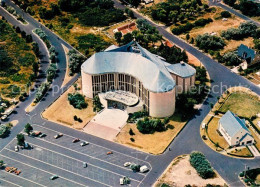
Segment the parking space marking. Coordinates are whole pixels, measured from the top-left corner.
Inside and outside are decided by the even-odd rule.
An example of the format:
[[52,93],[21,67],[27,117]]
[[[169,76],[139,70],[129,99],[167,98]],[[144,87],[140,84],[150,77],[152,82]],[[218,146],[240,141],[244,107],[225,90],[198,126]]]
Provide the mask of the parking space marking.
[[[128,157],[138,160],[142,162],[143,162],[147,163],[150,167],[150,170],[152,170],[152,167],[150,163],[144,160],[137,158],[134,157],[130,155],[127,155],[123,153],[116,151],[112,150],[112,152],[120,154],[125,156]],[[54,132],[59,133],[61,133],[57,131],[49,128],[45,127],[35,124],[32,124],[41,128],[47,129]],[[90,143],[96,146],[100,147],[104,149],[109,150],[109,149],[100,145],[98,145],[94,143],[89,141],[89,143]],[[74,139],[77,138],[70,135],[63,133],[65,135]],[[88,140],[83,140],[82,138],[82,141],[86,141]],[[145,154],[149,155],[150,154],[144,153]]]
[[[87,156],[93,159],[100,160],[98,161],[104,162],[108,164],[113,165],[117,167],[121,168],[125,170],[131,171],[132,170],[125,167],[109,162],[95,157],[81,152],[71,149],[55,143],[45,140],[38,138],[36,138],[45,142],[47,142],[56,146],[61,147],[65,149],[69,150],[73,152],[75,152],[82,155]],[[140,175],[146,176],[146,175],[142,173],[137,173]]]
[[[52,150],[45,148],[42,147],[38,145],[31,143],[30,144],[35,146],[37,149],[38,147],[43,150],[47,150],[51,152],[51,153],[55,153],[71,159],[77,161],[78,161],[77,163],[78,165],[78,162],[83,162],[82,163],[85,161],[79,160],[77,159],[66,155]],[[87,165],[90,165],[95,168],[97,168],[101,170],[108,171],[106,172],[112,173],[121,177],[122,175],[118,173],[105,169],[95,165],[87,163],[89,164]],[[139,183],[140,181],[141,183],[141,181],[134,179],[130,178],[130,179]],[[68,165],[72,165],[72,163],[67,163]],[[68,159],[67,162],[69,161]],[[25,156],[27,156],[26,154]]]
[[[92,158],[98,160],[102,162],[105,162],[112,165],[122,168],[126,170],[130,170],[131,169],[127,169],[127,168],[120,165],[115,164],[101,159],[90,155],[88,154],[83,153],[67,147],[65,147],[56,143],[43,139],[35,137],[38,139],[49,143],[63,148],[78,153]],[[123,154],[124,153],[116,152],[123,155],[127,157],[134,158],[132,159],[138,160],[145,163],[149,164],[150,168],[150,172],[152,169],[151,164],[148,162],[134,157]],[[53,131],[57,133],[61,133],[48,128],[42,127],[43,128],[47,129],[51,131]],[[65,135],[74,139],[76,138],[69,135],[65,134],[63,135]],[[105,148],[104,149],[108,150],[107,148],[100,146],[99,147]],[[141,175],[146,176],[145,174],[139,173]],[[39,126],[41,129],[41,126],[37,125],[35,126]],[[94,144],[95,146],[99,146],[98,145]],[[81,140],[84,141],[86,140]],[[92,144],[94,143],[90,143]]]
[[18,152],[16,152],[10,149],[5,148],[6,150],[16,153],[20,155],[24,155],[22,156],[30,158],[32,159],[43,163],[51,166],[54,167],[58,168],[58,169],[66,171],[75,175],[77,175],[86,179],[99,183],[106,186],[110,186],[108,185],[93,179],[91,179],[87,177],[83,176],[79,174],[77,174],[68,170],[61,168],[57,166],[54,166],[48,163],[32,157],[30,156],[25,155]]
[[[25,163],[12,158],[8,157],[4,155],[0,154],[0,156],[7,158],[11,160],[13,160],[27,166],[41,171],[52,175],[56,175],[55,174],[50,172],[36,167]],[[63,177],[59,176],[59,177],[63,179],[79,185],[84,186],[86,185],[84,185],[79,183]],[[31,182],[34,182],[30,180],[19,176],[16,176],[22,178]],[[10,151],[15,152],[11,150],[10,150]],[[40,186],[45,186],[43,185],[42,185]],[[10,149],[6,149],[8,150]]]
[[[38,185],[41,186],[45,187],[45,186],[36,182],[22,177],[18,175],[10,174],[12,173],[7,172],[7,174],[20,178],[30,182]],[[5,156],[1,154],[1,156],[5,157],[10,159],[10,158]]]
[[23,187],[19,185],[9,181],[2,178],[0,178],[0,182],[2,180],[3,181],[13,185],[16,186]]

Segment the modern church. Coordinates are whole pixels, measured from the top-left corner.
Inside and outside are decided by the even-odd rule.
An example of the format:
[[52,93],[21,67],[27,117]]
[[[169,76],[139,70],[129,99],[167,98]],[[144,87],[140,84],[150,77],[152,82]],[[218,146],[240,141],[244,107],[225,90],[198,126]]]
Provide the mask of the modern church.
[[147,110],[152,117],[164,117],[171,116],[175,110],[175,105],[176,95],[187,91],[190,87],[194,85],[195,81],[196,70],[191,66],[183,62],[175,64],[170,64],[165,61],[165,59],[157,55],[151,53],[142,47],[137,42],[133,41],[128,44],[120,47],[113,45],[107,48],[105,51],[96,53],[84,62],[81,67],[82,79],[82,87],[84,95],[89,98],[93,98],[98,95],[102,104],[106,107],[111,108],[116,108],[125,110],[129,113],[136,112],[142,110]]

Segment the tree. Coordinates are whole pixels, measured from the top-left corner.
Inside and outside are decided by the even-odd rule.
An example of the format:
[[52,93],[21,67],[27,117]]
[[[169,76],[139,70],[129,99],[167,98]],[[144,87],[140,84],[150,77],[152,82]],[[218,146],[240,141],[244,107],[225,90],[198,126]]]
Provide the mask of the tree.
[[122,41],[121,39],[122,37],[122,33],[120,32],[116,32],[114,35],[117,42],[119,45]]
[[23,146],[25,142],[25,138],[23,134],[17,134],[16,139],[17,137],[17,145]]
[[28,123],[25,125],[24,132],[27,133],[29,136],[30,134],[30,132],[33,131],[33,127]]
[[131,168],[133,172],[139,172],[140,171],[140,167],[142,166],[139,165],[133,164],[129,167]]
[[3,160],[0,160],[0,167],[1,169],[4,165],[5,164]]
[[137,7],[141,2],[141,0],[126,0],[126,2],[127,2],[135,7]]
[[52,81],[55,77],[57,69],[57,68],[56,64],[51,64],[47,70],[46,72],[47,74],[47,80],[48,82],[52,82]]
[[189,40],[190,38],[189,32],[187,35],[186,33],[186,40]]
[[221,17],[226,18],[232,17],[231,16],[231,14],[227,11],[222,11],[221,13]]
[[224,65],[231,66],[236,66],[242,63],[242,61],[240,57],[234,52],[229,52],[224,54],[222,60],[224,61],[222,62],[226,64]]
[[68,94],[68,98],[69,102],[74,108],[78,109],[82,109],[87,107],[87,102],[86,104],[84,96],[79,93],[74,93],[76,94]]
[[76,73],[80,72],[80,68],[85,59],[82,55],[78,54],[75,50],[70,50],[68,54],[70,58],[69,57],[69,62],[70,74],[72,74],[72,75]]
[[124,35],[122,41],[123,44],[127,44],[133,40],[132,34],[130,33],[128,33]]
[[0,46],[0,71],[2,71],[6,70],[6,69],[11,67],[13,65],[13,61],[12,59],[8,54],[3,47]]
[[208,52],[208,50],[216,50],[223,49],[226,44],[225,43],[223,39],[217,36],[211,36],[210,34],[206,33],[207,34],[199,35],[197,36],[195,40],[196,42],[196,46],[205,51]]

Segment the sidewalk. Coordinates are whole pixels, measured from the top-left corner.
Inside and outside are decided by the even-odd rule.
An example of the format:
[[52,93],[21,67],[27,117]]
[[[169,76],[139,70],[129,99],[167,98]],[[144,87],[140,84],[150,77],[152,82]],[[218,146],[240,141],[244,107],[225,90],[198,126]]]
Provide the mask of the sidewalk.
[[259,152],[254,145],[252,145],[248,146],[248,147],[252,153],[255,157],[260,157],[260,153]]

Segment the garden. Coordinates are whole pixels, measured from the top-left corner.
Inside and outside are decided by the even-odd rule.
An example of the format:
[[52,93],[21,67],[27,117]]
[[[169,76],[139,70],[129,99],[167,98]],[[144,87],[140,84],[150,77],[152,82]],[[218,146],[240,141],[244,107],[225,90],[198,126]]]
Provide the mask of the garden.
[[250,169],[249,167],[244,171],[239,174],[240,179],[242,179],[244,183],[248,186],[259,186],[260,184],[260,168]]
[[254,123],[257,118],[257,116],[260,112],[260,103],[259,96],[253,92],[246,88],[240,87],[233,87],[225,92],[222,96],[217,99],[219,99],[208,115],[204,120],[203,123],[205,123],[205,129],[201,129],[201,134],[202,138],[206,144],[214,150],[224,154],[228,154],[232,156],[243,157],[253,157],[251,151],[246,147],[230,147],[224,138],[218,130],[218,122],[223,115],[229,110],[236,114],[241,118],[246,119],[248,128],[251,134],[254,138],[256,143],[255,144],[256,148],[260,151],[260,140],[258,135],[260,131],[257,129],[257,125]]

